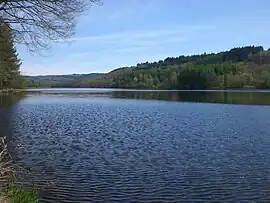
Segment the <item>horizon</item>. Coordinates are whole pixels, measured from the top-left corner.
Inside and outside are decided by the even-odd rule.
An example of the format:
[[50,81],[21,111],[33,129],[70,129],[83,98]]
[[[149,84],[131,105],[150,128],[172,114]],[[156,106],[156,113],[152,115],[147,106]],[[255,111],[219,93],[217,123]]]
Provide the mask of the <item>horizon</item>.
[[[78,73],[62,74],[58,74],[38,75],[22,75],[28,77],[32,77],[37,76],[35,77],[52,76],[64,76],[77,75],[81,75],[98,74],[105,74],[110,73],[110,72],[120,68],[124,68],[124,66],[122,67],[117,67],[113,69],[108,71],[109,72],[92,72]],[[208,54],[217,54],[221,52],[223,52],[221,51],[219,52],[212,52],[206,53],[208,52],[200,53],[195,53],[191,55],[183,55],[185,56],[200,55],[205,53]],[[155,61],[149,61],[139,62],[140,63],[150,62],[148,63],[158,62],[159,60],[163,60],[164,61],[167,57],[166,58],[157,60]],[[253,46],[258,47],[262,45],[245,45],[248,46]],[[135,66],[138,64],[133,64],[135,65],[127,66],[130,68]],[[180,55],[178,56],[167,56],[169,57],[176,58],[174,57],[179,57]],[[266,52],[269,48],[267,48],[263,47]],[[243,48],[241,47],[232,47],[231,49],[235,48]],[[223,50],[223,51],[227,51],[231,50],[229,49],[227,50]]]
[[138,63],[162,60],[168,57],[176,57],[182,55],[189,55],[207,53],[215,53],[228,50],[235,47],[252,46],[262,46],[267,50],[270,46],[269,40],[270,35],[267,23],[270,19],[270,15],[268,11],[270,4],[267,0],[259,0],[255,2],[250,0],[245,1],[245,4],[240,2],[222,0],[218,2],[213,2],[208,0],[208,3],[195,0],[187,2],[180,2],[177,0],[172,0],[168,2],[164,0],[149,0],[147,3],[142,0],[132,0],[128,2],[123,0],[117,0],[117,4],[111,0],[103,0],[104,5],[100,6],[95,5],[83,16],[79,18],[75,36],[66,42],[53,45],[51,50],[47,51],[43,57],[37,54],[29,53],[23,45],[17,45],[18,52],[22,62],[21,71],[23,75],[32,76],[61,75],[98,73],[106,73],[121,67],[134,66]]

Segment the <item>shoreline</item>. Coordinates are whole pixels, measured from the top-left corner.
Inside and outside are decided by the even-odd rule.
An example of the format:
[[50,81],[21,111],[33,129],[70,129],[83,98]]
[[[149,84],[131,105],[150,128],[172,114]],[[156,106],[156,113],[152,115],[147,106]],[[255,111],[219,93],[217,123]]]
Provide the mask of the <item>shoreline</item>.
[[0,140],[0,180],[2,187],[1,185],[0,192],[0,203],[33,203],[37,202],[38,198],[38,191],[33,188],[29,188],[29,189],[23,187],[16,183],[17,182],[17,178],[18,172],[16,167],[13,163],[11,159],[11,157],[8,151],[7,141],[6,137],[1,137]]
[[15,93],[22,92],[25,90],[23,89],[2,89],[1,88],[0,93]]
[[0,161],[1,159],[0,166],[0,172],[1,170],[0,179],[2,185],[3,183],[3,185],[0,191],[0,203],[11,203],[12,201],[8,198],[7,191],[7,184],[10,180],[10,177],[12,177],[14,173],[14,171],[11,166],[9,158],[8,148],[6,143],[6,139],[5,137],[0,139]]
[[121,91],[126,92],[124,91],[141,92],[269,92],[270,94],[270,89],[258,89],[252,88],[224,89],[146,89],[126,88],[102,88],[104,87],[96,88],[91,88],[85,87],[81,88],[71,87],[72,88],[66,87],[50,87],[46,88],[28,88],[18,91],[21,92],[33,92],[52,91],[56,90],[61,91],[61,90],[65,91],[69,91],[81,90],[85,91],[89,90],[104,91]]
[[0,203],[12,203],[12,201],[10,199],[6,198],[0,196]]

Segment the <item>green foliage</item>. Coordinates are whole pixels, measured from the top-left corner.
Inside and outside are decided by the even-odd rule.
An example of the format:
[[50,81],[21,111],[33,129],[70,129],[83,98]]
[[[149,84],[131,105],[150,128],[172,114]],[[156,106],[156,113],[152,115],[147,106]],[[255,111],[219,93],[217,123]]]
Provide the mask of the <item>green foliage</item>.
[[11,31],[7,24],[1,23],[0,24],[0,89],[15,88],[21,88],[23,78],[20,77],[20,73],[19,69],[21,64],[18,58],[14,45]]
[[104,74],[98,73],[92,73],[88,74],[83,74],[63,75],[58,75],[38,76],[24,76],[25,82],[26,80],[25,85],[28,87],[34,88],[43,87],[56,87],[60,86],[61,87],[70,86],[70,85],[82,80],[85,80],[95,78],[95,77],[103,75]]
[[260,46],[248,46],[246,47],[241,47],[218,53],[214,53],[197,55],[173,57],[169,57],[164,60],[150,63],[151,62],[140,63],[135,66],[118,68],[106,74],[91,78],[86,78],[67,83],[58,83],[56,87],[92,87],[96,88],[100,87],[105,88],[125,88],[148,89],[228,89],[251,88],[270,88],[270,52],[265,50]]
[[37,190],[31,189],[27,189],[15,187],[13,187],[8,190],[8,196],[12,201],[12,203],[34,203],[38,202],[38,194]]

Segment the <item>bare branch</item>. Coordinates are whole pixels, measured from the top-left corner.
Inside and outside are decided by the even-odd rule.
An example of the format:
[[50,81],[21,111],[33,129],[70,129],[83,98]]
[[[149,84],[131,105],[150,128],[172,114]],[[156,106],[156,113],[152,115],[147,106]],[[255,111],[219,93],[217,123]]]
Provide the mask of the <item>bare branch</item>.
[[65,40],[69,38],[74,34],[74,30],[76,23],[76,18],[92,5],[101,3],[100,0],[0,0],[0,21],[4,22],[10,25],[13,33],[15,42],[25,44],[29,47],[30,51],[38,51],[38,50],[50,48],[52,42],[56,42]]

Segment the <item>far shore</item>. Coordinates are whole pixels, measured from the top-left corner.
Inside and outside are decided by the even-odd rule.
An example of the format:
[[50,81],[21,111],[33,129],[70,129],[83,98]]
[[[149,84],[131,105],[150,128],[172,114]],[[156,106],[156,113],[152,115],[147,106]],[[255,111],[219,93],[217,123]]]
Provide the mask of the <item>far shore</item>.
[[0,93],[13,93],[26,91],[23,89],[2,89],[1,91],[0,89]]
[[261,89],[251,88],[231,89],[145,89],[125,88],[102,88],[104,87],[97,88],[85,87],[81,88],[71,87],[43,87],[39,88],[28,88],[19,90],[18,92],[32,92],[51,91],[57,90],[62,91],[60,90],[69,91],[83,90],[85,91],[89,90],[104,91],[124,91],[151,92],[198,92],[270,92],[270,89]]

